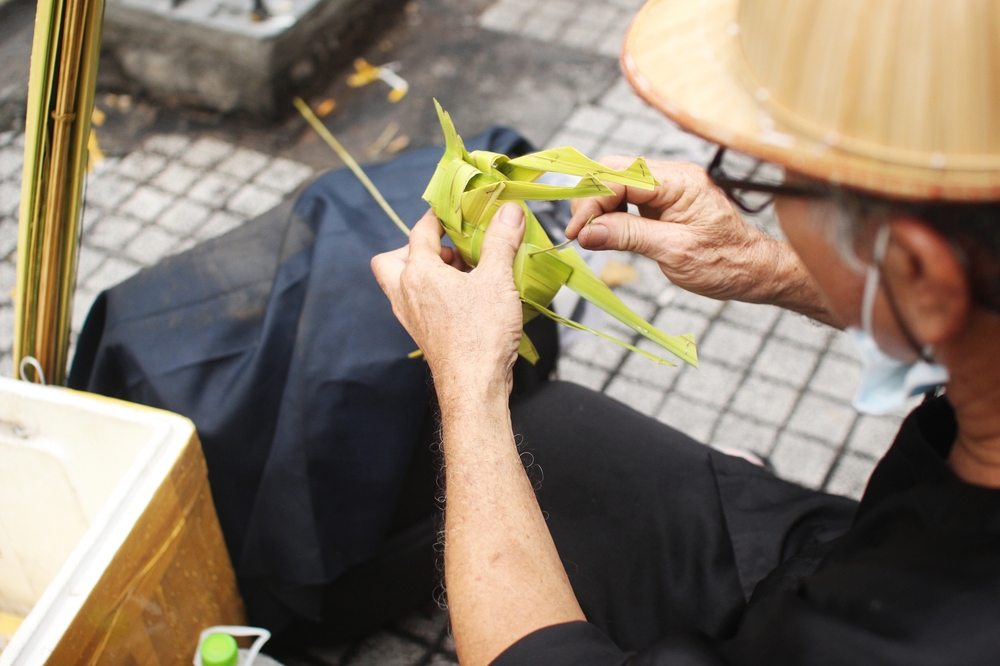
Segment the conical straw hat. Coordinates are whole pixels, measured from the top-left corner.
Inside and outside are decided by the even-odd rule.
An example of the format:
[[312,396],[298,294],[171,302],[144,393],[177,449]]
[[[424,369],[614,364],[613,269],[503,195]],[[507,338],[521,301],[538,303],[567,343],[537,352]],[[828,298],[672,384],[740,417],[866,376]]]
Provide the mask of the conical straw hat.
[[627,77],[642,97],[687,129],[706,138],[826,181],[901,199],[973,201],[1000,200],[1000,0],[650,0],[635,18],[626,38],[621,61]]

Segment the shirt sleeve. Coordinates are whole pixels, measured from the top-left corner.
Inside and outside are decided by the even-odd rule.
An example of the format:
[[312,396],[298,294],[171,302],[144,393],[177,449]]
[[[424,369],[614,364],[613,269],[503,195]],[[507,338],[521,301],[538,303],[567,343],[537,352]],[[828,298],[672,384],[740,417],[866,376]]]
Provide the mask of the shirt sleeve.
[[698,636],[677,635],[666,638],[649,649],[637,654],[625,653],[595,626],[586,622],[578,621],[547,627],[534,632],[516,642],[494,660],[493,666],[720,666],[724,665],[710,644]]

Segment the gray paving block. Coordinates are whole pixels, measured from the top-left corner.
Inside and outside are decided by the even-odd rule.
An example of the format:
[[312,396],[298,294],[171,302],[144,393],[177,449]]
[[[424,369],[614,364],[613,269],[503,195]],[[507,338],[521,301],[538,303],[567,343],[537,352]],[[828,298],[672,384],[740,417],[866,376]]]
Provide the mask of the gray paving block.
[[180,241],[168,254],[168,256],[179,254],[188,250],[198,244],[196,240],[192,238],[187,238]]
[[818,352],[795,345],[773,336],[767,340],[763,348],[756,358],[752,373],[786,383],[798,388],[804,387],[813,373],[819,357]]
[[527,13],[532,7],[529,3],[506,0],[500,0],[486,9],[479,17],[479,26],[485,29],[505,33],[515,33],[519,31]]
[[194,236],[199,240],[207,240],[223,234],[239,226],[245,222],[244,218],[225,212],[219,211],[214,213],[204,225],[195,232]]
[[552,43],[556,41],[561,32],[562,24],[559,20],[555,20],[551,17],[540,13],[534,13],[527,16],[519,34],[529,38],[535,39],[543,42]]
[[290,193],[312,176],[313,170],[306,165],[283,158],[277,158],[254,178],[254,182],[265,186],[273,190],[286,194]]
[[770,305],[747,303],[736,301],[729,301],[722,311],[722,317],[725,321],[762,333],[769,332],[783,311],[779,308]]
[[83,245],[80,249],[77,261],[77,280],[82,283],[96,270],[97,270],[107,257],[106,253],[88,245]]
[[443,638],[440,647],[440,651],[447,653],[451,655],[455,655],[456,651],[453,637],[449,631]]
[[577,108],[567,120],[564,125],[565,128],[596,137],[602,138],[609,134],[622,120],[621,115],[599,107],[587,104]]
[[703,167],[707,166],[717,150],[718,146],[685,131],[671,122],[666,121],[663,130],[651,146],[652,152],[669,160],[692,162]]
[[610,131],[609,140],[617,143],[635,146],[641,152],[646,151],[653,145],[657,138],[663,131],[663,124],[643,117],[633,117],[627,116]]
[[144,266],[151,266],[170,253],[178,245],[178,238],[155,226],[151,226],[143,229],[125,248],[125,252],[131,259]]
[[214,172],[208,172],[191,187],[187,194],[189,198],[212,207],[219,208],[223,207],[228,199],[241,187],[241,182],[229,176]]
[[195,167],[206,168],[215,165],[233,153],[235,149],[231,144],[211,137],[201,137],[186,147],[180,154],[181,159],[188,164]]
[[255,217],[277,206],[283,199],[282,195],[259,185],[247,184],[238,190],[229,200],[227,208],[248,218]]
[[395,624],[396,631],[418,638],[428,644],[435,644],[440,637],[448,622],[448,613],[436,608],[431,611],[421,610],[415,611]]
[[616,25],[622,20],[623,12],[618,8],[611,4],[595,2],[587,2],[578,14],[576,21],[579,23],[584,23],[605,28],[611,25]]
[[101,219],[84,238],[84,243],[89,246],[117,251],[122,250],[133,237],[138,234],[142,227],[141,223],[133,219],[122,216],[113,215]]
[[20,183],[12,181],[0,182],[0,217],[4,216],[17,217],[18,215],[21,192],[21,187]]
[[831,444],[838,445],[844,442],[856,419],[857,414],[851,407],[807,391],[800,400],[789,422],[788,428],[796,432],[806,434]]
[[581,2],[576,2],[572,0],[546,0],[537,4],[535,10],[538,15],[546,17],[549,21],[566,23],[572,20],[581,13],[587,10],[589,3]]
[[847,452],[838,460],[828,483],[825,489],[829,492],[860,500],[863,494],[876,463],[874,459],[861,456],[851,452]]
[[23,165],[23,150],[12,146],[8,146],[0,149],[0,180],[7,179],[16,180],[20,181]]
[[621,290],[637,295],[661,306],[666,305],[671,302],[676,295],[679,288],[669,282],[656,261],[640,255],[628,255],[632,258],[630,263],[640,278],[636,281],[622,285]]
[[663,390],[642,384],[623,376],[618,375],[612,380],[604,392],[611,397],[648,416],[655,416],[664,398]]
[[782,313],[774,331],[776,335],[806,347],[817,350],[823,350],[836,330],[826,325],[821,324],[802,315],[786,311]]
[[140,270],[140,266],[127,260],[111,257],[104,262],[86,281],[83,286],[85,290],[96,293],[116,285],[127,279]]
[[269,156],[256,151],[244,148],[238,148],[234,153],[215,167],[219,171],[240,180],[248,180],[262,170],[270,160]]
[[16,286],[16,264],[12,261],[0,261],[0,305],[5,306],[12,305],[14,290]]
[[427,655],[428,649],[422,645],[395,635],[384,632],[379,632],[367,638],[358,648],[354,655],[344,662],[344,666],[414,666]]
[[209,217],[213,213],[210,207],[185,198],[177,200],[158,217],[156,224],[180,236],[185,236],[191,233],[201,226]]
[[853,343],[847,333],[838,331],[832,336],[829,347],[829,351],[842,356],[845,358],[857,360],[859,359],[858,355]]
[[762,335],[758,332],[739,327],[724,321],[717,321],[711,327],[708,332],[699,342],[698,350],[699,358],[713,358],[739,368],[747,368],[752,363],[754,356],[760,348],[762,341]]
[[614,58],[618,58],[621,54],[623,42],[627,31],[628,26],[628,22],[621,22],[611,27],[603,39],[597,46],[596,50],[599,54]]
[[563,355],[558,361],[557,370],[557,377],[561,380],[578,384],[597,391],[601,389],[609,376],[607,371],[589,366]]
[[737,449],[749,451],[763,457],[768,456],[772,450],[777,434],[777,426],[758,423],[750,419],[731,412],[726,412],[722,416],[716,427],[710,443],[714,447]]
[[675,296],[671,301],[671,305],[685,309],[695,311],[703,314],[709,317],[713,317],[718,314],[727,302],[698,295],[682,289]]
[[0,217],[0,260],[6,259],[15,256],[18,240],[18,221],[12,217]]
[[644,148],[630,143],[625,143],[607,139],[600,144],[595,150],[595,159],[599,159],[610,156],[621,156],[633,158],[639,157],[644,155]]
[[556,133],[546,144],[546,148],[555,148],[567,146],[571,146],[575,148],[584,155],[593,159],[597,159],[597,149],[599,140],[590,135],[575,130],[567,129],[563,129]]
[[671,335],[678,335],[693,334],[698,342],[710,324],[710,319],[703,314],[672,306],[661,309],[651,323],[657,328]]
[[897,435],[902,421],[899,417],[891,416],[860,415],[848,442],[848,449],[868,456],[877,459],[881,458],[891,445]]
[[574,48],[586,51],[593,50],[595,46],[603,39],[606,31],[606,26],[595,25],[587,22],[582,22],[579,19],[565,27],[558,39],[559,43]]
[[145,181],[159,173],[167,165],[167,158],[159,153],[140,151],[131,152],[119,162],[115,170],[121,175],[136,181]]
[[95,225],[107,212],[97,207],[84,205],[81,221],[82,227],[82,232],[86,233],[95,226]]
[[743,378],[742,373],[707,359],[700,359],[698,368],[686,368],[676,384],[675,391],[691,399],[720,409],[725,407],[739,386]]
[[71,330],[78,333],[81,329],[98,294],[92,292],[78,289],[74,294],[72,313]]
[[174,196],[152,187],[144,185],[136,189],[131,196],[118,207],[117,212],[145,222],[152,222],[173,202]]
[[9,353],[12,349],[14,325],[14,309],[11,304],[0,307],[0,351]]
[[780,435],[769,459],[779,477],[817,490],[822,484],[836,455],[836,450],[826,445],[791,433],[786,432]]
[[846,403],[850,402],[860,382],[860,363],[832,354],[826,354],[822,358],[814,376],[810,381],[809,386],[810,390],[828,396]]
[[170,157],[178,155],[190,144],[191,139],[185,135],[173,134],[155,135],[146,139],[143,145],[144,150],[155,152]]
[[15,130],[8,130],[0,133],[0,147],[9,145],[17,133]]
[[138,187],[138,183],[130,179],[122,177],[112,172],[104,172],[98,175],[92,174],[88,179],[86,190],[86,201],[88,206],[97,205],[109,210],[113,209],[123,201]]
[[784,423],[792,412],[798,398],[798,393],[794,389],[777,383],[757,375],[750,374],[739,388],[731,406],[732,410],[769,424],[780,425]]
[[646,0],[607,0],[612,4],[617,6],[629,13],[634,14],[645,4]]
[[[673,386],[680,374],[680,367],[673,367],[662,365],[635,353],[628,353],[619,371],[619,375],[664,392]],[[675,358],[668,352],[653,342],[643,338],[638,343],[638,347],[662,358],[676,362]]]
[[650,107],[636,94],[629,83],[623,78],[619,78],[602,96],[599,103],[601,107],[613,110],[625,116],[644,116],[651,120],[662,120],[664,115]]
[[607,371],[615,370],[621,363],[627,351],[624,347],[590,334],[584,334],[576,340],[565,350],[565,354],[569,357]]
[[677,393],[670,393],[667,398],[656,419],[684,433],[698,441],[707,442],[720,414],[718,410],[699,402],[691,400]]
[[178,195],[184,194],[203,174],[200,169],[191,167],[181,162],[170,162],[150,183],[160,189]]
[[9,352],[4,354],[0,355],[0,376],[7,377],[13,377],[13,361],[12,356]]

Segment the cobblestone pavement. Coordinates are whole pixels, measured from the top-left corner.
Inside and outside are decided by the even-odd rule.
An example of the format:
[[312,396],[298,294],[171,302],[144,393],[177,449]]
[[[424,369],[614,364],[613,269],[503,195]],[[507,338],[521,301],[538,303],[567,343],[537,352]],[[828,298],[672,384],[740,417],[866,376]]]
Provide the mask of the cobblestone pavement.
[[[694,333],[699,341],[700,369],[660,367],[615,345],[584,335],[569,346],[558,366],[558,376],[604,392],[715,447],[750,451],[769,461],[778,475],[814,488],[858,498],[875,463],[890,443],[902,415],[877,418],[857,415],[848,403],[859,376],[859,363],[844,334],[774,307],[717,301],[689,294],[668,283],[652,260],[623,255],[613,259],[632,265],[640,279],[619,288],[620,295],[633,309],[669,333]],[[77,332],[93,299],[102,290],[167,256],[231,229],[278,203],[314,173],[311,167],[230,144],[208,136],[153,135],[122,158],[105,160],[89,178],[73,328]],[[714,147],[678,129],[636,97],[622,78],[608,89],[578,105],[549,140],[548,146],[572,144],[586,154],[642,154],[653,159],[683,159],[706,164]],[[480,29],[524,37],[528,49],[533,39],[616,58],[628,20],[642,0],[498,0],[479,16]],[[359,666],[368,664],[415,665],[456,663],[444,611],[426,610],[359,643],[311,652],[305,663]],[[0,133],[0,374],[11,376],[12,301],[23,135]],[[632,340],[632,332],[599,313],[595,320],[602,329]],[[754,222],[778,234],[767,216]]]

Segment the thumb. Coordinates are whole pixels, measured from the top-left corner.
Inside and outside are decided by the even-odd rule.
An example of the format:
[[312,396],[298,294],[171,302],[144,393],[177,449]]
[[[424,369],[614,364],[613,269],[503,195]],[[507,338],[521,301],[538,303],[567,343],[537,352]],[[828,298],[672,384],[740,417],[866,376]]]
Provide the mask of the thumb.
[[525,232],[525,214],[517,204],[508,202],[501,207],[492,220],[485,233],[480,257],[479,266],[489,265],[511,267]]
[[653,241],[649,221],[637,216],[626,213],[608,213],[596,219],[590,224],[585,226],[579,233],[577,239],[582,247],[592,250],[619,250],[648,255],[652,249]]

